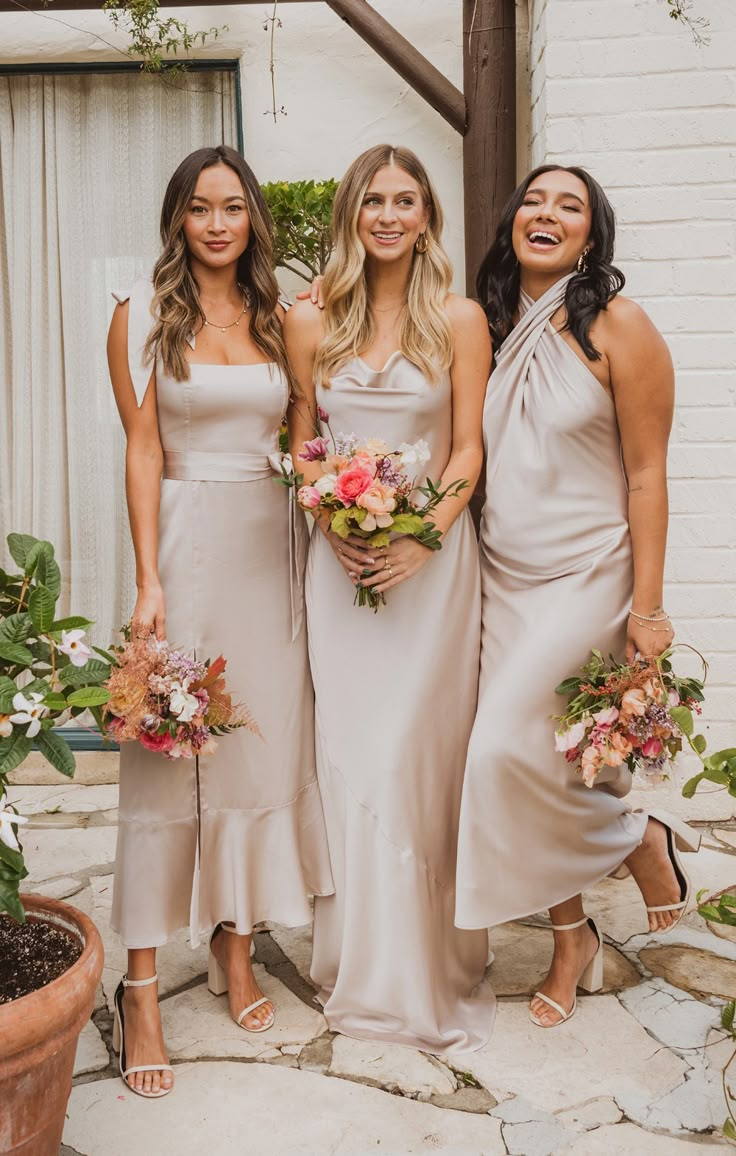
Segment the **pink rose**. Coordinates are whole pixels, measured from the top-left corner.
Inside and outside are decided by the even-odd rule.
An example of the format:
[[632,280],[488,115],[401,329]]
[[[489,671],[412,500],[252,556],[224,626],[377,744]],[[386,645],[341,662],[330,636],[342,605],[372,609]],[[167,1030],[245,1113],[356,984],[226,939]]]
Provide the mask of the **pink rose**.
[[170,751],[174,745],[174,741],[170,732],[152,734],[148,733],[142,733],[139,737],[140,744],[149,750],[156,752],[166,753]]
[[338,476],[334,489],[334,494],[342,503],[346,507],[354,505],[358,497],[373,484],[373,474],[361,464],[351,464],[345,471]]
[[366,510],[368,515],[361,525],[363,529],[370,531],[378,527],[386,528],[392,524],[391,512],[396,508],[395,492],[393,488],[375,480],[357,499],[356,505]]
[[600,752],[593,746],[589,746],[582,752],[582,773],[585,786],[592,787],[602,764],[602,758]]
[[651,738],[644,743],[642,747],[642,753],[645,757],[655,759],[661,754],[664,748],[662,743],[659,739]]
[[644,691],[640,689],[627,690],[622,697],[621,708],[621,716],[628,716],[635,715],[640,716],[645,715],[647,710],[647,700]]
[[321,498],[320,492],[316,487],[307,485],[300,488],[297,494],[297,499],[300,505],[303,509],[310,510],[314,509],[320,504]]
[[358,466],[369,471],[374,478],[377,471],[377,463],[375,457],[369,452],[365,450],[359,450],[351,457],[351,467]]
[[328,443],[323,437],[317,437],[304,443],[302,452],[298,453],[298,459],[309,462],[323,460],[329,449]]

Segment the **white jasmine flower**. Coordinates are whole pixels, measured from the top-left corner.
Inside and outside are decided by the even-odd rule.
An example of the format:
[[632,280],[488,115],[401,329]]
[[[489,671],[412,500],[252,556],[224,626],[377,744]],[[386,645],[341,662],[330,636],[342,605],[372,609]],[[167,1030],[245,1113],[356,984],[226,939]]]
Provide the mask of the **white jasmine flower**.
[[10,716],[10,722],[17,725],[29,724],[26,733],[26,737],[31,738],[35,737],[41,729],[41,719],[48,713],[48,709],[43,705],[43,695],[33,692],[28,698],[20,692],[13,697],[13,706],[17,713]]
[[84,666],[91,655],[91,650],[86,644],[81,641],[85,635],[85,631],[80,629],[76,629],[68,631],[62,630],[62,642],[56,646],[60,652],[69,656],[72,664],[78,667]]
[[401,454],[401,461],[403,465],[415,465],[420,466],[426,464],[430,459],[431,455],[427,441],[420,439],[415,443],[411,444],[404,442],[400,444],[399,451]]
[[28,822],[27,818],[17,815],[6,807],[7,797],[5,793],[0,798],[0,840],[13,850],[20,851],[18,841],[12,826],[17,826]]

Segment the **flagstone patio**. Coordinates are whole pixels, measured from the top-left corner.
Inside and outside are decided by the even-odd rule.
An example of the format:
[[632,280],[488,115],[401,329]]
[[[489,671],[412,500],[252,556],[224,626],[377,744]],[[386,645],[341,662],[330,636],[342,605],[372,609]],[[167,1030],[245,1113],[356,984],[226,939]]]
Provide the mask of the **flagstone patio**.
[[[190,950],[184,932],[158,956],[163,1023],[177,1080],[173,1095],[150,1104],[124,1089],[111,1049],[111,998],[124,968],[125,954],[109,928],[116,815],[115,755],[80,755],[77,781],[68,783],[38,763],[16,773],[10,799],[33,821],[23,830],[31,890],[67,900],[93,917],[105,940],[106,962],[92,1018],[81,1037],[61,1156],[195,1156],[210,1146],[217,1155],[269,1152],[269,1156],[348,1156],[441,1153],[447,1156],[550,1156],[559,1152],[577,1156],[681,1156],[730,1147],[718,1132],[726,1115],[721,1074],[734,1049],[720,1028],[720,1007],[736,993],[736,935],[718,937],[693,913],[666,939],[643,933],[644,911],[632,880],[606,880],[587,896],[587,910],[599,920],[607,942],[604,992],[579,999],[579,1013],[564,1027],[545,1033],[528,1022],[527,1000],[548,968],[552,939],[541,916],[495,929],[490,936],[494,958],[487,975],[499,998],[495,1031],[487,1047],[452,1064],[397,1046],[356,1041],[330,1033],[314,1001],[309,978],[310,928],[261,930],[255,937],[258,981],[279,1010],[274,1028],[260,1035],[247,1035],[229,1020],[226,999],[210,996],[206,983],[206,948]],[[736,885],[736,800],[719,791],[686,804],[673,784],[656,790],[656,804],[692,816],[703,833],[703,850],[686,861],[696,888]],[[639,801],[650,804],[650,790]]]

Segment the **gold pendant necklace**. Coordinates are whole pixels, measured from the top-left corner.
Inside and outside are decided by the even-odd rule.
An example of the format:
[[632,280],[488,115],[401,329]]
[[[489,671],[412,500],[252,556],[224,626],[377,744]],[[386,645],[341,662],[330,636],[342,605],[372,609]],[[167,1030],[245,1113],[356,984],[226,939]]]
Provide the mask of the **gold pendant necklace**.
[[235,326],[239,326],[240,322],[248,307],[247,300],[247,296],[245,292],[243,292],[243,306],[241,311],[236,318],[236,319],[224,326],[219,325],[211,322],[203,315],[204,319],[204,326],[219,328],[222,333],[226,332],[226,330]]

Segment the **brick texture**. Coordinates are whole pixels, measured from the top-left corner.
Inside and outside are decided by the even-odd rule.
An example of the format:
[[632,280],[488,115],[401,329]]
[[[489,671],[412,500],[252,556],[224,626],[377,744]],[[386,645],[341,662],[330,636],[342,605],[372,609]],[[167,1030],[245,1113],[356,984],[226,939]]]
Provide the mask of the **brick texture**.
[[669,462],[671,511],[666,602],[676,620],[679,639],[698,647],[710,661],[705,721],[710,744],[734,746],[736,737],[736,258],[736,8],[732,0],[698,0],[698,9],[710,22],[710,44],[697,48],[687,30],[667,18],[665,6],[656,0],[530,0],[531,134],[532,162],[580,163],[591,170],[609,192],[618,220],[617,260],[627,276],[626,292],[644,307],[668,340],[677,371],[677,407]]

